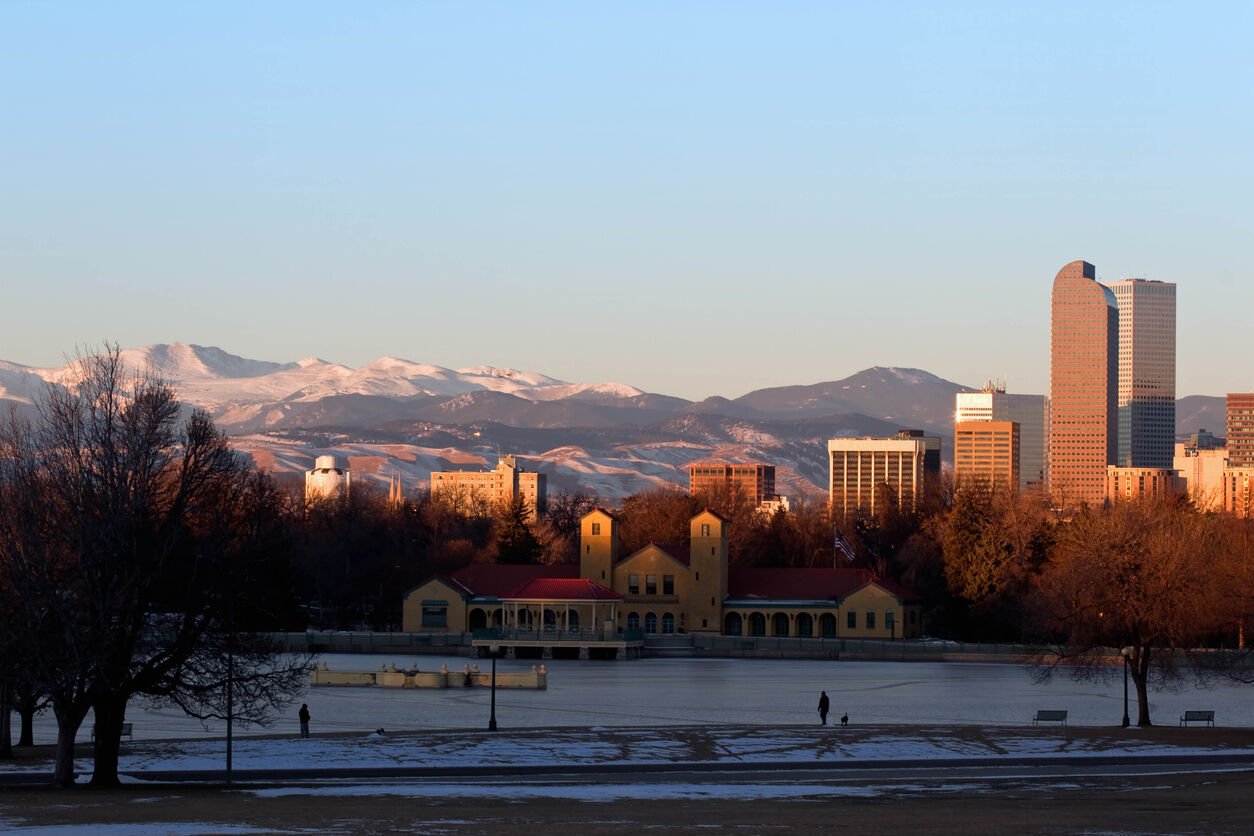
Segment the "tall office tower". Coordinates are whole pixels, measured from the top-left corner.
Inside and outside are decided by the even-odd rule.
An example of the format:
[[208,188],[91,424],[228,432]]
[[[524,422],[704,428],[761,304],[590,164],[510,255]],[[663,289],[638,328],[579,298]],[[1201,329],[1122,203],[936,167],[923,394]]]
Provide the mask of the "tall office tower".
[[1117,405],[1119,314],[1116,298],[1109,288],[1095,281],[1095,266],[1083,261],[1070,262],[1059,271],[1053,283],[1051,314],[1051,343],[1050,492],[1056,504],[1101,503],[1106,499],[1107,465],[1115,464],[1118,438]]
[[1226,424],[1228,468],[1254,468],[1254,393],[1229,393],[1227,397]]
[[852,514],[859,511],[875,514],[884,498],[895,496],[897,506],[913,513],[923,490],[927,443],[923,437],[898,437],[894,438],[842,438],[829,440],[828,446],[830,461],[830,506],[834,512]]
[[1119,309],[1118,388],[1117,395],[1118,423],[1117,464],[1121,467],[1150,468],[1171,468],[1175,438],[1176,314],[1176,284],[1138,279],[1125,279],[1111,284]]
[[1019,490],[1043,488],[1046,480],[1049,415],[1049,399],[1042,395],[1007,394],[1003,385],[990,382],[980,392],[965,392],[956,394],[955,424],[977,421],[1011,421],[1019,425]]

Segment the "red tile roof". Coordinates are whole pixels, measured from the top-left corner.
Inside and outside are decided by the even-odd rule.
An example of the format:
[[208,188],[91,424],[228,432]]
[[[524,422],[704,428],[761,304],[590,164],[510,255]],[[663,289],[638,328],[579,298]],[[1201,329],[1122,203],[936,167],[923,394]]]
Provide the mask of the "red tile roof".
[[732,598],[759,598],[769,600],[821,600],[844,597],[874,579],[872,573],[864,569],[832,568],[754,568],[730,567],[728,574],[728,595]]
[[623,596],[600,584],[584,578],[533,578],[501,597],[512,600],[543,600],[588,601],[623,600]]
[[579,574],[579,565],[573,564],[529,565],[475,563],[451,573],[450,579],[467,590],[473,596],[501,597],[528,581],[539,578],[577,578]]

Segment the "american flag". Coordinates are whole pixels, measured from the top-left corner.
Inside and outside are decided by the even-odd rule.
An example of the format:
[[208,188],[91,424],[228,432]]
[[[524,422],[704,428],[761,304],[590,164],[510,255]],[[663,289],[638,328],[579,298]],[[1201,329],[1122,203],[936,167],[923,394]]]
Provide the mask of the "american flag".
[[856,556],[855,552],[852,546],[842,535],[839,530],[833,529],[834,540],[833,544],[836,552],[844,556],[846,562],[851,562],[855,560]]

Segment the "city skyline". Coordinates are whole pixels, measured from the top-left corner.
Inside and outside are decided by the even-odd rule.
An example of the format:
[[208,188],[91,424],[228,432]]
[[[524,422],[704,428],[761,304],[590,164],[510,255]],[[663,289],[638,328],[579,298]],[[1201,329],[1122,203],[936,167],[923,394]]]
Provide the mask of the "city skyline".
[[[1004,377],[1011,392],[1048,392],[1048,322],[1042,278],[1076,257],[1101,265],[1104,284],[1138,276],[1181,286],[1177,391],[1183,395],[1254,390],[1240,342],[1254,290],[1239,243],[1254,166],[1242,144],[1253,120],[1254,73],[1241,42],[1254,11],[1238,3],[1185,11],[1168,5],[1013,7],[919,3],[880,9],[797,2],[767,9],[746,4],[379,6],[350,11],[331,4],[224,4],[207,9],[73,3],[6,5],[0,12],[0,95],[7,107],[0,151],[9,160],[0,197],[0,268],[12,323],[0,337],[0,359],[53,367],[78,345],[190,342],[280,362],[314,355],[355,367],[389,355],[455,368],[508,365],[578,382],[609,380],[694,399],[839,378],[871,365],[922,368],[966,386]],[[728,340],[702,324],[753,321],[753,337]]]

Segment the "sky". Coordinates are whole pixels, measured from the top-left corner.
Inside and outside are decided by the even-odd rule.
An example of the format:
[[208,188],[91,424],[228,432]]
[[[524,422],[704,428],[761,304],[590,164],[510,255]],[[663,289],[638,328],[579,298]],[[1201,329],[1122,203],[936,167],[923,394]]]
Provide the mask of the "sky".
[[1095,263],[1100,280],[1141,277],[1178,283],[1178,394],[1254,390],[1248,338],[1254,302],[1249,197],[1254,191],[1254,5],[1213,3],[438,2],[103,3],[6,0],[0,17],[0,359],[35,366],[60,365],[79,345],[191,342],[274,362],[315,356],[357,367],[385,355],[451,367],[510,366],[577,382],[615,381],[689,398],[838,379],[875,364],[921,368],[968,386],[1003,377],[1015,392],[1048,392],[1049,289],[1057,269],[1077,258]]

